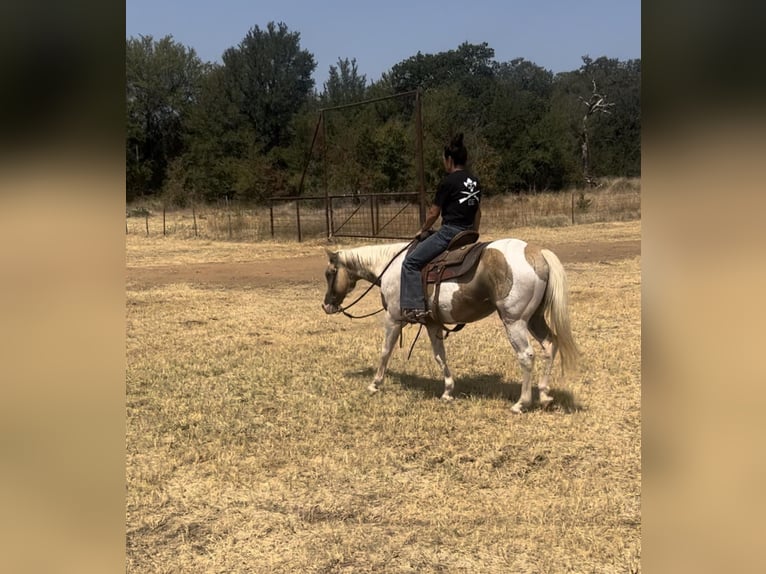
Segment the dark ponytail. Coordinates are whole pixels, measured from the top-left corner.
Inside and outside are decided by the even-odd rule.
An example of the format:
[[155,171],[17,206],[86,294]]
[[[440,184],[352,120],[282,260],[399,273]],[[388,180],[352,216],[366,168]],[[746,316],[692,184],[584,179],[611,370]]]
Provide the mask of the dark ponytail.
[[451,158],[456,166],[464,166],[467,161],[467,150],[463,143],[463,133],[461,132],[456,135],[451,141],[449,145],[444,147],[444,159]]

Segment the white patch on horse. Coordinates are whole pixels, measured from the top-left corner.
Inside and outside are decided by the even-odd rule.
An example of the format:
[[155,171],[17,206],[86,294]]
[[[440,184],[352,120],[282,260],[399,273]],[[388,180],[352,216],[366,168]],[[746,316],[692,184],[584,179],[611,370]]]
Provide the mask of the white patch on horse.
[[[515,316],[529,318],[540,303],[545,293],[545,284],[540,281],[534,269],[527,260],[525,254],[527,242],[517,239],[500,240],[507,245],[496,247],[505,253],[506,260],[513,273],[513,283],[509,295],[502,304],[506,311]],[[529,297],[530,291],[534,293],[533,297]]]
[[[453,295],[460,290],[460,285],[455,282],[443,282],[440,287],[438,306],[438,316],[444,323],[454,323],[456,322],[452,314],[452,309]],[[431,304],[433,304],[433,300],[431,300]]]

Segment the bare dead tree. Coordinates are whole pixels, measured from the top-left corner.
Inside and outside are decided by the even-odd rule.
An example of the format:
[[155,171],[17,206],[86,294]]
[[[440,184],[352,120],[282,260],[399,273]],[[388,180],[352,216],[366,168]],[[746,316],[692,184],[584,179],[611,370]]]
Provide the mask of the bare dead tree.
[[589,150],[588,119],[593,115],[598,113],[611,114],[609,108],[615,104],[606,102],[606,95],[598,93],[595,80],[592,80],[593,90],[590,98],[586,100],[582,97],[579,98],[585,105],[587,109],[582,121],[582,142],[581,147],[583,170],[584,179],[587,187],[591,187],[595,186],[595,182],[590,173]]

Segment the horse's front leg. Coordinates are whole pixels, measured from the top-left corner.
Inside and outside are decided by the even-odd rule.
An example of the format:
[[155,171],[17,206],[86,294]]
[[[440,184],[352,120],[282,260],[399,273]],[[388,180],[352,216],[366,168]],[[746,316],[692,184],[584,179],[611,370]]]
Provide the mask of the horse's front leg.
[[445,350],[442,326],[430,323],[427,326],[428,333],[435,359],[443,371],[444,381],[444,389],[441,398],[443,400],[449,401],[453,400],[454,381],[446,361],[446,354]]
[[381,353],[381,358],[380,363],[373,381],[367,388],[370,393],[374,393],[378,392],[384,378],[388,363],[396,342],[402,330],[403,324],[399,321],[394,321],[389,313],[386,311],[385,328],[385,335]]

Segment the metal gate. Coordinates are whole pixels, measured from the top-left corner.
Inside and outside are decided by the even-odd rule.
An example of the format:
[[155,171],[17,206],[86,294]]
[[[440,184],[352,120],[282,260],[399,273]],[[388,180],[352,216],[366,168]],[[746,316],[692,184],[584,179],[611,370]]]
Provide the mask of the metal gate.
[[420,193],[415,192],[398,194],[358,194],[350,197],[346,195],[328,196],[328,237],[348,237],[394,239],[409,239],[416,233],[420,225]]
[[281,237],[285,238],[294,237],[300,242],[305,238],[334,237],[352,237],[382,239],[410,239],[420,227],[421,217],[420,192],[410,193],[363,193],[351,195],[328,195],[324,197],[275,197],[270,199],[269,213],[270,233],[272,238]]
[[[322,154],[323,173],[327,173],[327,115],[342,110],[400,98],[414,98],[414,123],[415,167],[418,190],[413,192],[365,193],[359,192],[352,195],[331,195],[325,176],[324,181],[324,197],[327,237],[410,238],[425,219],[426,207],[423,146],[422,95],[419,89],[412,91],[321,109],[319,115],[298,188],[296,208],[299,241],[301,236],[299,207],[308,169],[315,147],[320,139]],[[273,198],[272,203],[285,198]]]

